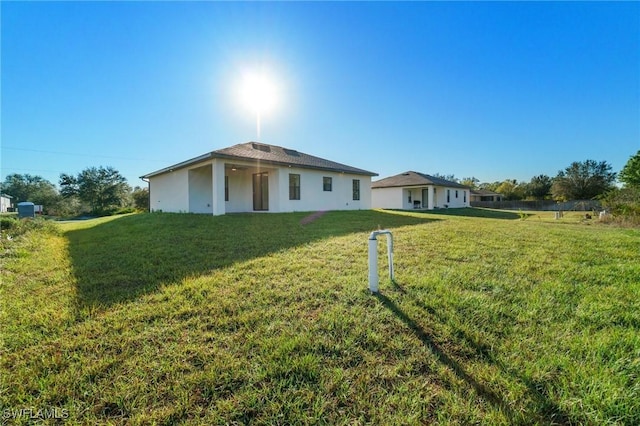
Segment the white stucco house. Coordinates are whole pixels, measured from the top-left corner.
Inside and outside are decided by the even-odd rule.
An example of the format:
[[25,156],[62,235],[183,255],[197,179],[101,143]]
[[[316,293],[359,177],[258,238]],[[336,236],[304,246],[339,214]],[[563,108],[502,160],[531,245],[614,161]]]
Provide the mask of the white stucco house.
[[378,174],[282,147],[255,142],[249,142],[210,152],[145,175],[141,178],[149,183],[150,211],[202,213],[217,215],[236,212],[278,212],[371,209],[371,178]]
[[470,191],[471,202],[491,202],[502,201],[504,195],[489,190],[478,189]]
[[457,208],[470,207],[470,188],[458,183],[425,174],[412,171],[403,173],[376,181],[372,183],[372,207],[388,209],[420,209],[431,210],[435,208]]
[[12,203],[13,197],[7,194],[0,194],[0,212],[5,213],[9,211],[13,206]]

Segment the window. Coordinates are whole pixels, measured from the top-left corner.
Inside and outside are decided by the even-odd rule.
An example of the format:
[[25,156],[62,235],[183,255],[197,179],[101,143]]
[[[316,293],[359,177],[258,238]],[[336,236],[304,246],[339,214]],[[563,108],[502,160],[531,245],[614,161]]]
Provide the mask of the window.
[[226,174],[225,176],[225,182],[224,180],[225,186],[225,201],[229,201],[229,178]]
[[465,204],[467,201],[467,196],[466,191],[463,191],[463,198]]
[[352,181],[352,188],[353,200],[360,200],[360,180],[356,179],[355,179],[353,180]]
[[298,174],[289,174],[289,199],[292,200],[300,200],[300,175]]
[[323,177],[323,191],[332,191],[332,177]]
[[455,190],[455,198],[458,198],[458,190]]
[[447,189],[447,203],[451,202],[450,201],[450,191],[451,190]]

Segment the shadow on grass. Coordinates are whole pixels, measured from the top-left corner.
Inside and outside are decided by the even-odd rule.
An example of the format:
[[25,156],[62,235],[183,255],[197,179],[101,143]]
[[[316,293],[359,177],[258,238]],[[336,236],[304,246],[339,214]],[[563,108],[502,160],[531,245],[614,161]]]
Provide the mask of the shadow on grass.
[[483,208],[451,208],[449,209],[437,209],[428,211],[429,214],[445,216],[477,217],[482,218],[498,219],[513,220],[525,218],[533,215],[526,212],[517,212]]
[[[336,211],[323,214],[295,213],[269,214],[237,214],[221,216],[158,213],[129,215],[91,226],[66,232],[72,265],[77,284],[78,308],[92,310],[129,300],[156,290],[160,285],[176,283],[187,277],[201,275],[226,266],[322,239],[361,232],[367,233],[380,227],[390,228],[427,223],[434,219],[419,218],[399,213],[374,211]],[[363,248],[367,244],[363,238]]]
[[[480,397],[500,409],[515,422],[515,412],[501,396],[473,378],[457,361],[447,354],[421,326],[411,318],[393,301],[383,294],[374,293],[383,305],[396,315],[437,358],[460,378],[470,385]],[[466,345],[471,347],[479,359],[497,366],[502,371],[525,385],[530,395],[540,408],[536,414],[529,417],[538,417],[538,421],[556,425],[568,425],[576,423],[554,402],[532,381],[510,369],[494,357],[492,353],[461,330],[456,334],[462,337]],[[427,314],[438,319],[441,323],[445,323],[446,319],[433,309],[415,300],[411,301],[419,308],[425,310]],[[408,295],[406,289],[395,280],[391,280],[394,289],[404,296]]]
[[375,296],[380,300],[383,305],[396,315],[437,358],[441,362],[449,368],[461,379],[470,385],[480,397],[495,406],[498,407],[510,417],[514,417],[511,409],[501,396],[494,392],[486,386],[476,380],[455,360],[451,357],[434,341],[433,337],[421,328],[419,324],[412,319],[403,311],[390,299],[386,296],[380,293],[375,293]]

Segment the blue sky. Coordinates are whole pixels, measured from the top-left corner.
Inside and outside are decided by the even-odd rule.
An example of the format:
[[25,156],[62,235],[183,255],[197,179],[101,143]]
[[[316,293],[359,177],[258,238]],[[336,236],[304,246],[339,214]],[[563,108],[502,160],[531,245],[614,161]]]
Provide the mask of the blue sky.
[[57,184],[60,173],[75,174],[90,166],[112,166],[121,172],[132,186],[144,184],[138,176],[210,151],[257,139],[254,115],[239,103],[237,92],[242,73],[260,68],[271,74],[279,87],[279,107],[263,114],[260,141],[294,149],[378,173],[381,178],[409,170],[478,178],[482,183],[510,179],[528,181],[537,174],[555,175],[574,161],[605,160],[618,172],[640,148],[640,2],[481,2],[384,2],[282,3],[243,2],[1,2],[2,181],[9,173],[37,174]]

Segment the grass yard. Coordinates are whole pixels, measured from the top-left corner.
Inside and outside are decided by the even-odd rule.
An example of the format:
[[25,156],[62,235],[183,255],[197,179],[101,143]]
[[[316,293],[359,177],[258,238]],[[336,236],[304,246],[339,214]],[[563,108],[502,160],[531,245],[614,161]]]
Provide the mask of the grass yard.
[[[13,241],[2,241],[0,300],[1,348],[0,405],[4,422],[26,425],[49,416],[69,424],[439,424],[531,425],[535,424],[640,425],[640,230],[602,225],[573,213],[555,221],[552,214],[453,209],[431,213],[378,211],[332,212],[307,218],[307,213],[210,216],[181,214],[140,214],[59,224],[60,232],[32,233]],[[380,226],[394,231],[396,281],[388,281],[384,237],[379,244],[381,294],[371,295],[367,289],[367,236]]]

